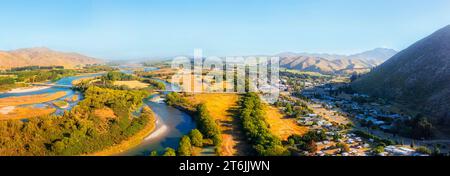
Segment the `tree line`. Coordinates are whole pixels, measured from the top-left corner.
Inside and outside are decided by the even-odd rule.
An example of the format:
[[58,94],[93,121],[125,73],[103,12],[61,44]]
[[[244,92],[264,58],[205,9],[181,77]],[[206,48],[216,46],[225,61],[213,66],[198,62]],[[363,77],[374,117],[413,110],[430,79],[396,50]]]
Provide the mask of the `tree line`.
[[[165,84],[159,81],[145,78],[142,78],[124,73],[117,71],[109,71],[104,75],[97,78],[94,78],[85,80],[78,82],[75,86],[75,88],[82,91],[92,85],[96,85],[96,86],[105,88],[123,90],[146,90],[150,91],[155,90],[164,90],[166,89]],[[131,88],[126,85],[114,85],[114,81],[135,81],[133,80],[140,81],[150,84],[147,88]],[[100,81],[93,82],[93,80],[95,80],[97,79]]]
[[248,93],[241,97],[239,104],[240,105],[239,116],[241,120],[243,129],[245,131],[250,143],[252,143],[257,155],[264,156],[270,156],[289,155],[289,151],[283,146],[281,140],[272,134],[269,130],[269,126],[265,119],[265,114],[263,108],[263,104],[259,96],[255,93]]
[[16,71],[12,71],[4,73],[8,76],[6,76],[0,77],[0,91],[6,91],[14,88],[27,86],[28,85],[24,83],[31,83],[47,81],[56,81],[64,77],[74,75],[78,72],[74,70],[69,70],[60,69],[56,70],[32,70]]
[[[198,129],[194,129],[188,134],[183,136],[180,140],[178,150],[169,147],[165,149],[164,153],[160,156],[192,156],[193,154],[193,149],[194,147],[198,147],[200,148],[207,144],[208,142],[207,143],[208,140],[204,138],[203,134]],[[149,156],[159,156],[159,155],[158,151],[152,151]]]

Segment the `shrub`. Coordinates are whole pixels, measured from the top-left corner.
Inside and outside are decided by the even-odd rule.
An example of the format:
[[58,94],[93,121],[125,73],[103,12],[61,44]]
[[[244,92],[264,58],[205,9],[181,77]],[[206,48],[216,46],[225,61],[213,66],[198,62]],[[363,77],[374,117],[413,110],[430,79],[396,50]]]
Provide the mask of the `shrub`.
[[373,149],[373,153],[378,154],[383,153],[385,151],[385,147],[383,146],[377,146],[377,147]]
[[419,146],[421,147],[416,148],[416,152],[420,153],[425,154],[431,155],[432,153],[432,151],[428,148],[423,146]]
[[178,155],[181,156],[191,156],[192,152],[191,154],[191,141],[189,137],[190,136],[183,136],[180,142],[178,150]]
[[337,143],[336,146],[337,148],[341,149],[341,152],[349,152],[350,150],[350,148],[347,144],[343,143]]
[[203,145],[203,136],[201,132],[197,129],[195,129],[190,132],[190,136],[192,144],[193,145],[197,147],[202,147]]
[[166,147],[165,152],[163,155],[164,156],[176,156],[176,151],[172,148],[167,148]]
[[150,154],[150,156],[158,156],[158,152],[156,151],[152,151]]

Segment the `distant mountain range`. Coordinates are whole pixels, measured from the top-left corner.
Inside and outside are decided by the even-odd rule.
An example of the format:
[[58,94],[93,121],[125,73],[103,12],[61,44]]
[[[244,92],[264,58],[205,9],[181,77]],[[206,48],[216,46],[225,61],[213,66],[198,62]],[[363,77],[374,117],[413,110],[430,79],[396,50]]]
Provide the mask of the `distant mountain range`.
[[29,48],[25,49],[21,49],[10,51],[0,51],[0,69],[6,69],[18,67],[31,66],[63,66],[66,68],[75,68],[76,66],[80,66],[88,64],[94,64],[103,63],[103,61],[98,59],[86,56],[76,53],[67,53],[55,51],[51,50],[47,48]]
[[[351,55],[316,54],[304,53],[287,53],[277,54],[280,58],[280,63],[282,67],[304,71],[310,71],[328,74],[337,74],[359,72],[357,73],[367,72],[372,68],[380,64],[395,54],[396,54],[396,50],[382,48],[378,48],[373,50],[357,54]],[[98,59],[75,53],[69,53],[54,51],[47,48],[28,48],[9,51],[0,51],[0,69],[4,69],[28,66],[63,66],[66,68],[74,68],[78,66],[82,66],[88,64],[94,64],[103,63],[103,61]]]
[[280,57],[280,64],[282,67],[304,71],[309,71],[322,73],[327,74],[347,74],[355,72],[361,73],[370,71],[370,69],[382,63],[397,53],[398,52],[392,49],[380,48],[376,48],[376,49],[352,55],[321,54],[301,53],[283,53],[276,55]]
[[403,102],[409,105],[413,108],[422,112],[426,112],[425,116],[431,117],[435,120],[443,120],[450,123],[450,25],[449,25],[421,40],[396,55],[366,75],[357,80],[351,85],[358,91]]

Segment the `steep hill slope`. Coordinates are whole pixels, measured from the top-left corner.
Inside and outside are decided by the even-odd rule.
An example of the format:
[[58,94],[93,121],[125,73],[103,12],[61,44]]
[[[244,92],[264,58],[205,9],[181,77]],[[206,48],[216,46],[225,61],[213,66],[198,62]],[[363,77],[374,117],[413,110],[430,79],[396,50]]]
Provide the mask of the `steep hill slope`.
[[352,84],[353,88],[359,91],[367,93],[371,95],[379,96],[403,102],[416,109],[427,113],[426,115],[431,117],[435,120],[443,120],[450,121],[450,25],[441,29],[429,36],[419,41],[408,48],[402,51],[368,74],[357,80]]

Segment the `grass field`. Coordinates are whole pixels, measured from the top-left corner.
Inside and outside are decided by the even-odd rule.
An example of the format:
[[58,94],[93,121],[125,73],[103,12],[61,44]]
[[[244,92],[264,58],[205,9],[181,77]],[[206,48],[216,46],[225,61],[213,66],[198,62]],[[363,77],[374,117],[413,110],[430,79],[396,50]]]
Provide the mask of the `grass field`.
[[16,120],[25,119],[43,116],[51,114],[52,114],[57,110],[54,108],[43,108],[25,107],[14,107],[11,111],[5,114],[1,113],[0,114],[0,120]]
[[25,105],[34,104],[43,103],[55,100],[63,97],[67,95],[68,94],[64,91],[59,91],[61,92],[58,92],[50,94],[43,94],[24,96],[10,97],[4,98],[0,98],[0,106],[14,106]]
[[244,135],[239,127],[239,123],[235,117],[236,112],[232,112],[237,108],[237,102],[240,96],[236,94],[195,94],[197,95],[190,96],[189,100],[196,104],[201,103],[205,103],[209,110],[211,115],[219,124],[222,132],[222,136],[223,140],[221,150],[222,151],[221,156],[240,156],[245,155],[250,148],[245,139]]
[[301,74],[313,76],[322,77],[329,77],[329,75],[324,75],[320,73],[316,72],[302,71],[290,69],[280,69],[280,71],[281,71],[297,74]]
[[170,82],[171,81],[171,77],[175,74],[177,73],[177,69],[167,68],[162,68],[158,70],[156,70],[149,72],[152,76],[153,74],[153,78],[155,78],[163,80]]
[[291,118],[286,118],[280,111],[280,110],[274,107],[267,105],[265,108],[266,115],[266,119],[270,127],[270,131],[275,135],[281,139],[286,141],[288,137],[294,134],[302,135],[306,133],[309,129],[306,127],[299,126],[295,119]]
[[87,78],[83,78],[72,81],[72,84],[75,85],[76,85],[84,81],[88,81],[88,79],[91,83],[94,82],[100,81],[100,79],[98,79],[91,77],[85,77]]
[[116,81],[115,80],[114,85],[119,86],[128,86],[128,87],[133,89],[138,88],[136,89],[145,88],[149,86],[149,84],[138,81]]
[[[153,78],[160,79],[168,82],[171,83],[179,84],[180,88],[185,91],[190,92],[194,91],[196,89],[200,91],[207,92],[215,92],[219,93],[224,91],[224,88],[234,88],[234,83],[223,81],[219,83],[215,83],[213,76],[209,75],[198,75],[190,74],[191,78],[189,78],[190,82],[189,84],[182,82],[184,81],[183,76],[184,75],[175,75],[178,71],[177,69],[165,68],[162,69],[149,72],[150,75],[153,75]],[[208,71],[204,70],[203,71],[210,73]],[[205,84],[210,83],[209,86]],[[204,81],[205,85],[202,85]]]

